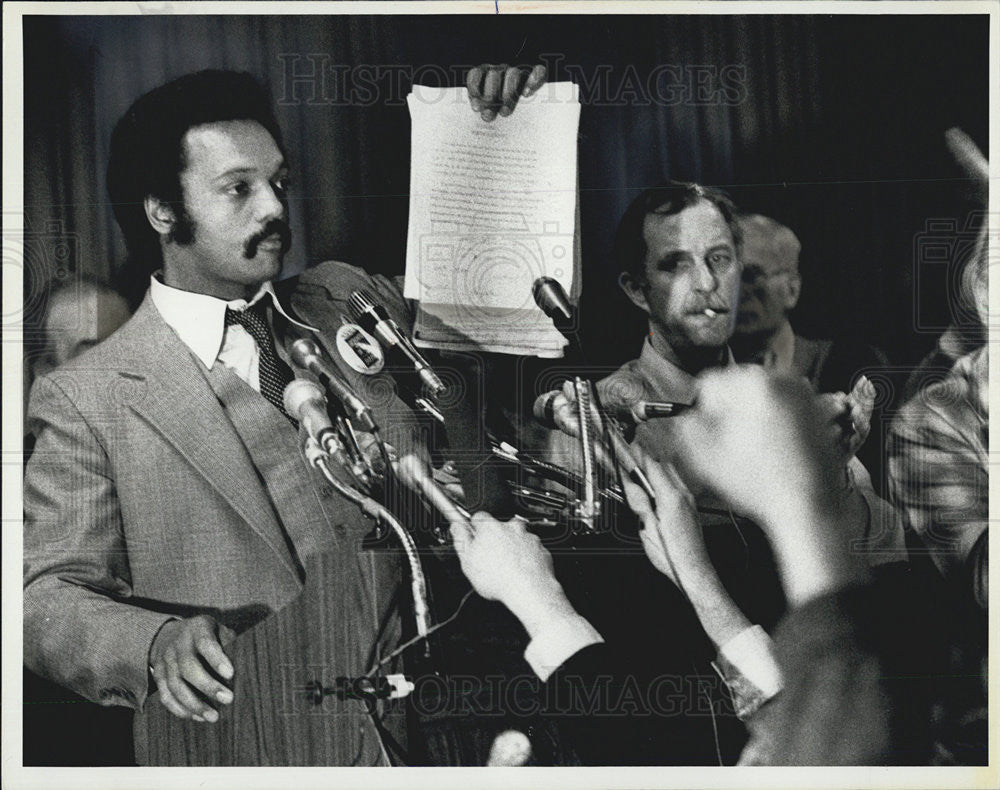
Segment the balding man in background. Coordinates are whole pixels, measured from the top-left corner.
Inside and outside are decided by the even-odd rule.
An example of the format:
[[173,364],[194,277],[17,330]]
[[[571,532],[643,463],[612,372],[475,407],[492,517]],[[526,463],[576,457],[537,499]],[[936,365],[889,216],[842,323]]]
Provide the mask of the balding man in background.
[[[798,303],[802,286],[799,264],[801,243],[792,230],[773,219],[759,214],[742,214],[737,219],[741,234],[742,287],[735,331],[730,343],[736,361],[760,364],[774,372],[804,376],[819,393],[850,392],[861,374],[887,365],[886,355],[874,347],[836,342],[829,339],[811,339],[795,333],[788,316]],[[878,412],[872,415],[871,436],[858,452],[858,457],[870,474],[875,491],[882,491],[884,449]]]
[[[131,311],[124,297],[109,285],[90,278],[84,278],[70,285],[64,285],[55,290],[51,296],[45,323],[46,336],[50,353],[43,363],[51,369],[63,364],[106,338],[130,317]],[[47,372],[39,370],[35,373]]]
[[[91,765],[118,765],[131,763],[131,717],[125,709],[101,707],[60,686],[24,669],[24,764],[50,766],[79,764],[85,755]],[[113,287],[89,276],[75,276],[56,285],[47,301],[44,323],[44,346],[41,354],[33,358],[25,357],[24,388],[25,407],[32,382],[101,342],[129,319],[131,311],[125,298]],[[49,734],[58,726],[78,733],[72,749],[51,749]],[[35,436],[29,432],[25,435],[24,460],[26,464],[34,445]]]

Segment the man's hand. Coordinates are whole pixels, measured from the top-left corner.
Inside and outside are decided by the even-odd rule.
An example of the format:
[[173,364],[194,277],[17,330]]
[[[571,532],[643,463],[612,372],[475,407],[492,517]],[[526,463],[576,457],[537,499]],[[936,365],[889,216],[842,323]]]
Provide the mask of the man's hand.
[[689,600],[706,632],[716,646],[720,648],[751,625],[724,588],[708,554],[701,526],[697,521],[695,500],[670,462],[658,463],[647,456],[636,442],[631,449],[648,477],[656,498],[655,509],[643,489],[623,478],[622,482],[629,505],[642,522],[643,528],[639,534],[648,557],[656,569],[668,577]]
[[234,632],[205,614],[187,619],[168,621],[155,636],[150,651],[150,669],[158,687],[160,698],[165,707],[178,718],[214,722],[220,718],[215,704],[231,704],[234,693],[215,676],[228,680],[233,678],[234,670],[221,645],[235,638]]
[[555,618],[576,614],[554,574],[552,558],[537,536],[527,531],[524,520],[517,518],[502,523],[483,511],[474,515],[470,523],[455,521],[451,523],[451,532],[462,570],[477,592],[486,599],[500,601],[519,619],[532,638]]
[[544,65],[537,65],[530,69],[506,65],[482,64],[470,70],[467,76],[466,84],[472,109],[481,115],[483,121],[492,121],[499,115],[505,117],[511,115],[520,97],[528,97],[538,90],[546,81],[546,69]]
[[857,452],[867,439],[871,428],[871,417],[877,392],[867,377],[861,376],[849,395],[841,392],[821,394],[818,398],[821,409],[827,418],[827,433],[838,452],[841,460],[845,465]]
[[696,407],[675,418],[675,460],[687,479],[700,481],[735,508],[753,517],[768,534],[781,565],[783,582],[790,602],[794,606],[864,575],[850,551],[851,524],[839,494],[844,472],[843,460],[827,436],[827,418],[805,380],[772,375],[757,366],[741,366],[706,372],[699,379]]
[[805,379],[775,376],[758,366],[735,366],[707,371],[699,377],[695,407],[674,418],[676,443],[672,459],[685,479],[700,482],[741,512],[748,514],[761,524],[791,515],[800,516],[804,508],[825,507],[827,491],[836,490],[844,472],[835,447],[829,442],[827,417]]
[[711,565],[705,546],[701,528],[697,521],[695,500],[669,461],[660,464],[647,457],[637,442],[631,448],[653,488],[656,498],[655,509],[643,489],[623,477],[622,481],[629,506],[642,522],[643,528],[639,534],[648,557],[656,569],[665,575],[684,592],[684,570],[693,566]]
[[[561,390],[553,390],[538,398],[536,402],[536,417],[547,427],[553,427],[573,438],[580,438],[580,415],[573,381],[567,379],[563,384]],[[592,400],[591,405],[591,415],[592,423],[598,430],[602,429],[603,423],[596,407]],[[544,404],[544,414],[537,411],[541,404]]]

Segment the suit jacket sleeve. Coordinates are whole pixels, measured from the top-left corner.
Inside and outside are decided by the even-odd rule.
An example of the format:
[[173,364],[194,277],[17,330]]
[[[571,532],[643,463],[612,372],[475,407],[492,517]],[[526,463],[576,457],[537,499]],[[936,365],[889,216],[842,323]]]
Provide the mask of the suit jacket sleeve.
[[147,695],[148,651],[154,635],[171,616],[147,610],[130,600],[132,593],[129,565],[116,489],[106,453],[93,429],[55,377],[40,378],[33,389],[28,414],[29,426],[38,439],[24,475],[24,656],[26,666],[100,704],[129,706],[141,710]]
[[785,689],[748,721],[751,737],[739,763],[746,765],[925,765],[931,754],[931,708],[936,676],[942,676],[947,639],[943,636],[940,606],[917,577],[912,578],[908,567],[884,567],[872,584],[844,588],[812,600],[789,614],[778,629],[776,643],[786,679]]
[[664,667],[662,673],[636,667],[637,662],[613,646],[602,643],[585,647],[566,660],[542,686],[542,709],[547,718],[556,722],[560,734],[574,750],[582,764],[597,766],[636,765],[717,765],[716,741],[713,732],[712,717],[696,707],[700,705],[697,677],[690,670],[679,672],[680,667]]

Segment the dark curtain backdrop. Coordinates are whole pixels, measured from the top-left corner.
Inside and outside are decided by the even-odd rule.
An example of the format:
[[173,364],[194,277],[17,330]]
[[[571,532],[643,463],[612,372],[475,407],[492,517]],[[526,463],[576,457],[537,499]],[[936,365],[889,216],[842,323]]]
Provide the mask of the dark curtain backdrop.
[[[581,86],[580,167],[584,337],[595,361],[615,365],[634,355],[645,324],[616,289],[610,241],[619,215],[639,189],[670,177],[726,186],[742,207],[772,215],[794,229],[802,240],[804,289],[795,324],[806,333],[879,344],[896,362],[911,363],[930,347],[949,319],[948,265],[925,266],[918,248],[927,218],[964,218],[959,175],[944,152],[942,132],[960,124],[984,147],[988,129],[988,18],[981,16],[641,16],[523,17],[288,16],[144,16],[128,17],[25,18],[25,200],[28,224],[41,250],[26,266],[27,333],[29,344],[51,282],[73,269],[113,280],[125,253],[107,201],[104,176],[110,132],[116,120],[138,95],[184,72],[211,67],[249,70],[271,89],[294,167],[292,218],[296,241],[286,269],[290,274],[313,262],[336,256],[378,272],[398,274],[404,267],[409,157],[409,122],[404,100],[415,68],[422,83],[459,85],[464,66],[486,61],[531,63],[544,56],[552,79],[575,79]],[[70,257],[51,254],[45,245],[64,235],[72,241]],[[659,97],[647,95],[651,75],[656,74]]]
[[[285,273],[333,256],[388,275],[403,271],[408,197],[409,121],[404,98],[414,77],[426,84],[462,85],[463,68],[482,62],[550,63],[550,79],[573,79],[581,86],[579,172],[583,261],[582,330],[591,361],[612,367],[635,355],[645,329],[642,317],[620,294],[610,250],[615,226],[628,201],[642,188],[671,177],[725,186],[744,208],[771,215],[794,228],[803,243],[802,268],[805,286],[794,324],[804,333],[878,344],[904,369],[928,350],[950,319],[964,212],[962,184],[943,147],[942,131],[959,124],[984,147],[988,134],[988,18],[944,16],[463,16],[459,17],[333,16],[286,17],[145,15],[132,17],[24,18],[26,369],[41,346],[40,323],[51,286],[81,273],[115,281],[124,260],[124,247],[108,204],[104,176],[112,125],[138,95],[182,73],[210,67],[249,70],[271,89],[293,167],[292,221],[295,241]],[[128,713],[68,704],[67,693],[27,678],[25,755],[27,764],[128,764],[132,757]],[[923,253],[938,234],[936,261]],[[939,219],[936,232],[924,232],[929,218]]]

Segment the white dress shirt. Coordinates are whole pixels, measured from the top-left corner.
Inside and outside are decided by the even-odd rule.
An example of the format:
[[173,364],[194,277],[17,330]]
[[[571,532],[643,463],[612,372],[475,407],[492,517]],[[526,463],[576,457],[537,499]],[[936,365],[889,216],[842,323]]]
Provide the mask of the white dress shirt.
[[269,296],[274,309],[292,324],[312,332],[317,330],[292,318],[278,302],[271,282],[265,282],[249,302],[244,299],[226,300],[203,294],[181,290],[164,284],[157,273],[151,277],[150,294],[153,303],[165,321],[199,360],[209,369],[217,362],[230,369],[257,391],[260,392],[259,377],[260,350],[255,340],[243,326],[236,324],[226,327],[225,312],[227,308],[237,311],[244,310]]

